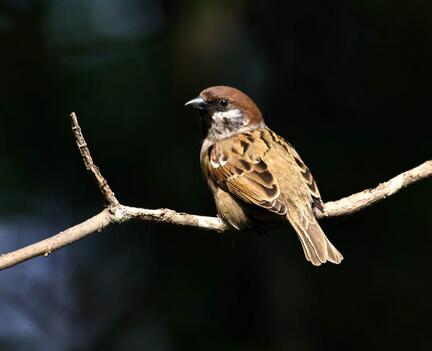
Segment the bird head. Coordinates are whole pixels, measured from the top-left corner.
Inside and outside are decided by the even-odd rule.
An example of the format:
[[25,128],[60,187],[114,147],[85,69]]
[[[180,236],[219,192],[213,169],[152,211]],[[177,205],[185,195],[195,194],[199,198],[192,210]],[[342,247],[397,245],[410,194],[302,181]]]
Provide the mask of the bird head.
[[237,89],[226,86],[216,86],[205,89],[201,92],[199,96],[187,102],[185,106],[191,107],[195,109],[199,112],[204,135],[207,138],[215,140],[223,139],[235,134],[255,129],[264,126],[262,115],[258,107],[248,96]]

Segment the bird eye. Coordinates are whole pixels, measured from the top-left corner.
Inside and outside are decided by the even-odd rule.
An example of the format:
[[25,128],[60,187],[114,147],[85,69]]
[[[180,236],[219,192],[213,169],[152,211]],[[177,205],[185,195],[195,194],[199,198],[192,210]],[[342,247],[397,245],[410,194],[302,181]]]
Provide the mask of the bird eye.
[[220,99],[222,100],[219,100],[219,105],[224,108],[228,106],[228,100],[224,99]]

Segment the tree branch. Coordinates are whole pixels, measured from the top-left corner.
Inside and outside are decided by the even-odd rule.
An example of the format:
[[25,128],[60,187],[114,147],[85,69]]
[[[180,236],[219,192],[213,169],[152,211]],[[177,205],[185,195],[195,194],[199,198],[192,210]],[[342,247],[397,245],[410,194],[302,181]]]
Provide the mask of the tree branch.
[[351,214],[385,199],[401,190],[409,185],[432,176],[432,160],[430,160],[412,169],[402,173],[392,178],[388,181],[380,184],[374,188],[365,190],[343,198],[336,201],[331,201],[324,203],[324,213],[316,215],[317,218],[343,216]]
[[[216,217],[210,217],[181,213],[168,209],[148,209],[131,207],[120,204],[110,187],[93,160],[86,142],[84,138],[75,113],[71,113],[72,130],[75,140],[87,170],[91,172],[98,185],[101,192],[107,203],[106,209],[85,221],[46,239],[0,256],[0,271],[40,255],[46,256],[55,251],[87,236],[101,231],[112,224],[120,224],[132,220],[137,220],[147,222],[165,223],[177,226],[191,227],[206,230],[215,231],[221,233],[229,230],[225,223]],[[372,189],[368,189],[341,199],[324,203],[324,212],[315,214],[317,218],[341,216],[351,214],[386,198],[394,194],[409,185],[432,176],[432,159],[389,180]]]

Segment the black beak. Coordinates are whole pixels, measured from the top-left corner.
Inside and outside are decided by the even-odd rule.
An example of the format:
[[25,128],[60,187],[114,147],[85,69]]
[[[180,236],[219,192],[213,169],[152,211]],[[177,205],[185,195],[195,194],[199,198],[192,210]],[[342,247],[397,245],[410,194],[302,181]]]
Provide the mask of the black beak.
[[202,97],[198,97],[189,101],[184,105],[187,107],[191,107],[198,110],[205,110],[208,108],[208,104],[206,103]]

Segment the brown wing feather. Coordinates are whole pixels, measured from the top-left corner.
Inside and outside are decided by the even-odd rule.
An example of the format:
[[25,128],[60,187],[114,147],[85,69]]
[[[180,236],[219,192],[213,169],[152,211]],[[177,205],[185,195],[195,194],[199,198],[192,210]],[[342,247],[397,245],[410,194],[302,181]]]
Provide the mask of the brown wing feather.
[[276,144],[280,145],[281,148],[285,150],[292,160],[291,165],[292,168],[296,168],[300,173],[302,178],[307,186],[307,192],[309,193],[310,197],[311,204],[317,208],[321,211],[323,211],[323,204],[320,193],[318,189],[317,185],[309,169],[305,164],[295,149],[286,141],[281,137],[276,134],[269,129],[267,134],[268,134]]
[[245,134],[243,138],[240,138],[232,143],[220,143],[215,145],[210,153],[210,158],[211,174],[215,182],[228,191],[248,203],[257,205],[275,213],[282,215],[286,213],[287,209],[285,204],[279,200],[280,191],[275,179],[269,170],[267,164],[261,159],[266,151],[265,147],[260,149],[256,147],[255,142],[253,148],[250,134]]

